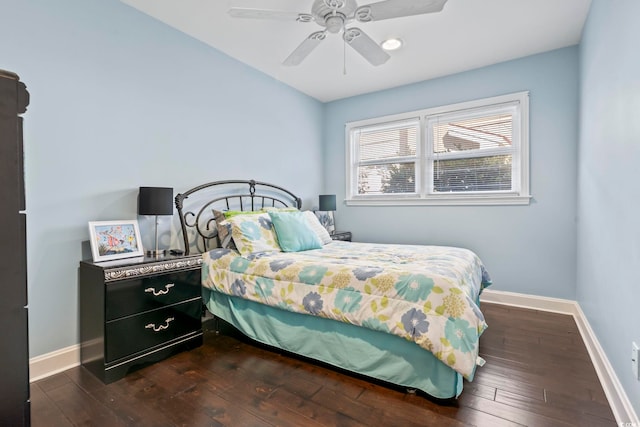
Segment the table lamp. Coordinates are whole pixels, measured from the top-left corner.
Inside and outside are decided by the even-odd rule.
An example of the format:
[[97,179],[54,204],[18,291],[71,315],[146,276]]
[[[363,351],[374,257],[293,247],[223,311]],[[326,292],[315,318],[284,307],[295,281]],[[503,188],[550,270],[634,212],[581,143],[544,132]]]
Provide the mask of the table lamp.
[[319,195],[319,211],[327,211],[328,220],[327,224],[323,224],[332,235],[335,231],[334,212],[336,209],[336,195]]
[[166,250],[158,250],[158,216],[163,215],[173,215],[173,188],[159,187],[139,187],[138,210],[139,215],[155,215],[155,251],[148,250],[146,255],[156,257],[165,255]]

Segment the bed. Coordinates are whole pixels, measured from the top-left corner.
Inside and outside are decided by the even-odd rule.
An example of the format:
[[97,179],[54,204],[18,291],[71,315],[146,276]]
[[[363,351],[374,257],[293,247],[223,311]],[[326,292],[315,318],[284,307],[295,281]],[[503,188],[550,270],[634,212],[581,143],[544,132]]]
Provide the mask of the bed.
[[208,310],[215,316],[229,323],[251,339],[361,375],[426,393],[440,399],[456,398],[462,392],[464,380],[472,381],[477,367],[484,362],[478,355],[479,337],[487,326],[479,306],[479,295],[491,282],[479,257],[465,248],[418,245],[397,245],[333,241],[310,211],[301,211],[301,199],[284,188],[259,181],[230,180],[208,183],[177,195],[176,201],[186,253],[202,252],[203,298]]

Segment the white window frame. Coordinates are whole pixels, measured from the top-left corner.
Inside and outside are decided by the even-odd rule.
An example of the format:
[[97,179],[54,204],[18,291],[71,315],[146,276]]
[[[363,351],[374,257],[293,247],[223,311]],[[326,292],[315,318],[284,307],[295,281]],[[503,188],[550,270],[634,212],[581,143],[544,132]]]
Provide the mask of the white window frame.
[[[531,198],[529,187],[529,91],[516,93],[399,114],[351,122],[345,124],[346,158],[346,205],[387,205],[391,206],[404,205],[528,205]],[[508,191],[458,192],[446,193],[434,193],[433,188],[433,168],[435,156],[433,152],[433,137],[429,126],[442,116],[450,119],[456,115],[467,117],[492,113],[501,110],[512,111],[513,123],[513,136],[512,147],[505,149],[498,149],[497,153],[507,151],[511,152],[515,172],[512,176],[512,189]],[[393,193],[369,195],[358,194],[358,168],[359,164],[358,145],[353,137],[361,128],[378,126],[382,127],[419,119],[418,142],[416,149],[416,193]],[[465,157],[465,152],[446,156]]]

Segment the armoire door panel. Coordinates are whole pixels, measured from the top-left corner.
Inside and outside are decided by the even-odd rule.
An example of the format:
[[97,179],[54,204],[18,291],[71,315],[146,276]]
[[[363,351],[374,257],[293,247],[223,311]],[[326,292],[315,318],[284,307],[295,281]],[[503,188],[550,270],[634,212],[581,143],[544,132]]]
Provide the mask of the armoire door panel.
[[20,82],[15,74],[0,70],[0,166],[1,171],[0,199],[3,205],[1,211],[25,210],[24,193],[23,155],[22,132],[22,119],[18,115],[25,112],[29,97],[24,85]]
[[9,345],[0,354],[0,376],[2,383],[0,390],[0,406],[7,409],[15,407],[29,399],[28,338],[27,308],[16,308],[0,309],[0,324],[11,326],[3,328],[3,340]]
[[0,135],[2,135],[0,142],[0,169],[4,169],[1,174],[2,182],[0,186],[0,200],[2,200],[3,207],[0,211],[17,211],[22,210],[23,191],[22,184],[23,180],[22,175],[23,169],[19,162],[23,155],[18,156],[18,147],[22,150],[22,144],[18,144],[18,136],[17,117],[14,110],[14,115],[12,118],[6,115],[6,112],[0,113]]
[[3,243],[0,247],[0,270],[3,274],[0,289],[0,309],[15,307],[23,307],[27,305],[27,268],[26,241],[25,237],[26,221],[25,215],[20,213],[6,214],[1,210],[0,220],[2,224]]
[[19,222],[19,229],[20,237],[16,242],[15,252],[16,254],[16,266],[17,274],[23,285],[19,287],[22,288],[16,290],[16,300],[24,307],[28,305],[28,291],[27,293],[28,285],[27,268],[26,225],[26,216],[24,213],[20,213],[18,218]]

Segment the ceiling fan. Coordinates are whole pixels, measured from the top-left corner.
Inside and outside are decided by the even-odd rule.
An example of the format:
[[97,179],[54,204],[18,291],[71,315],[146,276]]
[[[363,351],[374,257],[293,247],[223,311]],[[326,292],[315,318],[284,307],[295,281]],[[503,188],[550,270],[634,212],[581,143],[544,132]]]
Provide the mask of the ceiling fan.
[[328,33],[336,34],[342,32],[342,39],[370,63],[375,66],[385,63],[390,57],[378,44],[359,28],[355,27],[346,28],[353,21],[364,23],[402,17],[438,12],[442,10],[447,0],[386,0],[359,6],[355,0],[314,0],[310,14],[294,12],[263,9],[232,7],[228,12],[230,16],[239,18],[272,19],[305,23],[314,22],[322,27],[322,30],[311,33],[284,61],[283,65],[294,66],[299,64],[325,39]]

